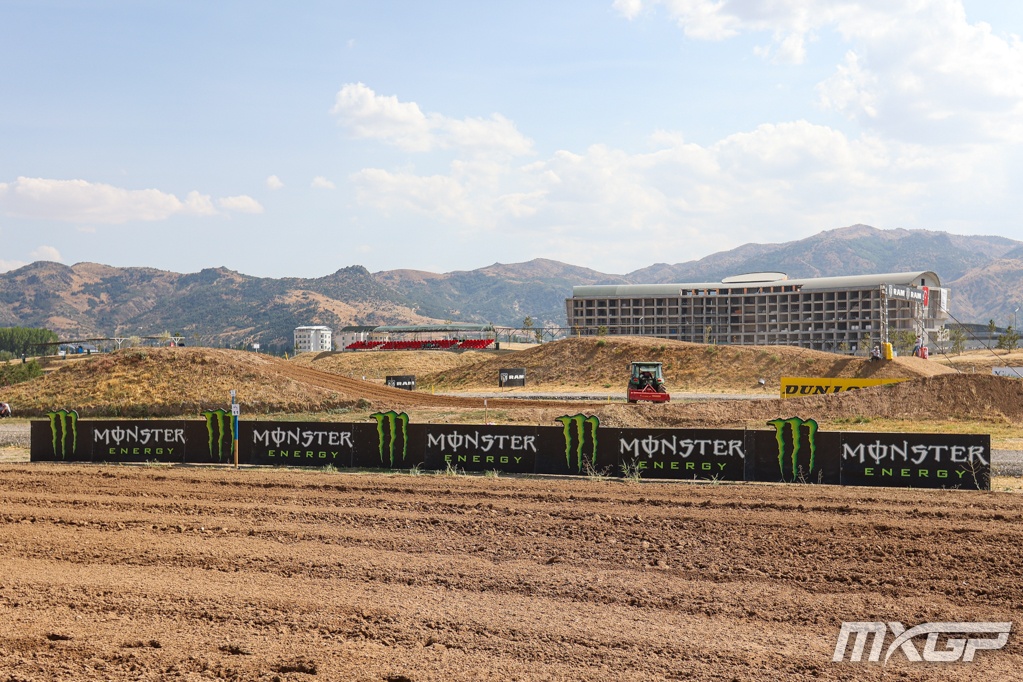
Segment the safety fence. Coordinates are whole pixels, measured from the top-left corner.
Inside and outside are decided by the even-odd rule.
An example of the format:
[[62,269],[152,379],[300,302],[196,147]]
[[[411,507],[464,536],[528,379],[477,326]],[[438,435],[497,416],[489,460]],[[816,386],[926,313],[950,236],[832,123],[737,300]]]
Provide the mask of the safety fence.
[[[764,430],[616,428],[601,426],[597,417],[583,414],[561,416],[552,426],[515,426],[411,423],[407,414],[392,411],[376,413],[366,423],[239,421],[237,455],[239,464],[396,470],[409,469],[535,474],[623,476],[640,478],[972,489],[990,489],[990,435],[967,434],[824,432],[813,419],[792,418],[771,420]],[[229,410],[206,410],[200,420],[80,420],[74,411],[49,412],[48,419],[31,423],[31,461],[233,464],[235,455],[234,428]]]

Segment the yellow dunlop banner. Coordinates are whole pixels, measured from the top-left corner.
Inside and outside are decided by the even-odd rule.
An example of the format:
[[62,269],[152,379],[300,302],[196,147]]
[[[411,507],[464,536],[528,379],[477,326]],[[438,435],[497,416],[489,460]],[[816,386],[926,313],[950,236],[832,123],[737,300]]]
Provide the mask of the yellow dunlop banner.
[[907,378],[869,379],[835,378],[781,377],[781,399],[814,395],[831,394],[886,384],[896,383],[908,380]]

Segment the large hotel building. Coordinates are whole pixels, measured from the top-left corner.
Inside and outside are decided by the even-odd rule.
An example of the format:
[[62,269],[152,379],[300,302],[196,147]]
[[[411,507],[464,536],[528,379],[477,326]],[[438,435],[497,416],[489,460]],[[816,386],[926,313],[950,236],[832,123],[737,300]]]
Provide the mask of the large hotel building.
[[755,345],[791,345],[836,352],[861,350],[868,345],[890,340],[893,333],[907,331],[923,336],[925,344],[937,341],[948,315],[948,290],[941,288],[938,276],[930,271],[800,279],[788,279],[784,273],[754,273],[725,278],[719,282],[637,285],[593,285],[573,287],[572,298],[566,300],[567,322],[574,335],[641,335],[701,343]]

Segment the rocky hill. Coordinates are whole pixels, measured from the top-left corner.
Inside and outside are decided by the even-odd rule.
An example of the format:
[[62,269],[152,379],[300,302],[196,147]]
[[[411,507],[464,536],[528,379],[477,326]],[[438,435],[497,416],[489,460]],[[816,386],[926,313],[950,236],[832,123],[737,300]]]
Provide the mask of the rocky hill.
[[624,275],[608,274],[547,259],[439,274],[406,269],[371,273],[357,264],[320,278],[259,278],[217,267],[186,275],[149,268],[118,268],[86,262],[70,266],[42,261],[0,275],[0,326],[46,327],[66,338],[158,335],[164,332],[180,333],[192,344],[224,346],[259,342],[265,350],[290,350],[294,326],[323,323],[336,329],[348,325],[405,324],[448,321],[483,322],[519,328],[527,316],[540,325],[564,325],[564,302],[574,285],[610,283],[716,282],[725,276],[755,271],[781,271],[793,278],[933,269],[952,290],[951,313],[959,321],[984,323],[993,318],[1001,328],[1012,323],[1014,311],[1023,304],[1023,242],[992,236],[964,236],[920,230],[881,230],[858,224],[784,244],[751,244],[686,263],[653,265]]

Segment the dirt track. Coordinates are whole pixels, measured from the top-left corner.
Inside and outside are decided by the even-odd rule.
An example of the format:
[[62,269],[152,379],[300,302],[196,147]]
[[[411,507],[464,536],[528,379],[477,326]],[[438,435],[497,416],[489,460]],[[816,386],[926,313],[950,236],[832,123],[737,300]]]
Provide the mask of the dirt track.
[[1012,621],[1018,629],[1023,615],[1023,571],[1017,549],[1023,539],[1023,497],[1014,494],[752,485],[635,484],[594,480],[543,480],[186,468],[25,465],[0,466],[0,680],[171,679],[409,680],[904,679],[1016,679],[1023,659],[1023,639],[1014,631],[1005,650],[979,653],[972,664],[907,663],[900,653],[888,666],[830,662],[842,620],[899,621],[908,627],[929,621]]
[[[357,395],[376,404],[390,406],[413,405],[419,407],[439,407],[473,409],[481,409],[485,406],[483,398],[473,398],[438,395],[419,391],[411,392],[365,381],[350,378],[297,365],[289,365],[285,376],[290,379],[314,386],[346,394]],[[564,402],[555,401],[488,398],[487,405],[494,408],[505,407],[528,408],[535,407],[564,407]]]

